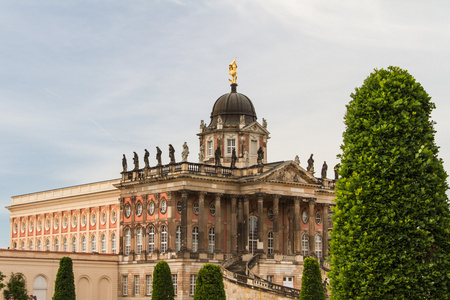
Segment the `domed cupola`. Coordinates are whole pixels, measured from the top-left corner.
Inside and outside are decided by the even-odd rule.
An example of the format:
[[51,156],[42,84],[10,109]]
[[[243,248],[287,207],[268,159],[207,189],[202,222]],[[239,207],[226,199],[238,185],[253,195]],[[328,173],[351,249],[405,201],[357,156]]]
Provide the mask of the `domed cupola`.
[[241,116],[245,116],[245,125],[255,122],[257,118],[256,112],[253,104],[249,98],[245,95],[237,92],[237,84],[232,82],[231,87],[231,92],[223,95],[217,99],[213,107],[211,114],[211,122],[209,125],[209,127],[217,125],[219,115],[225,128],[227,125],[239,125],[241,121]]

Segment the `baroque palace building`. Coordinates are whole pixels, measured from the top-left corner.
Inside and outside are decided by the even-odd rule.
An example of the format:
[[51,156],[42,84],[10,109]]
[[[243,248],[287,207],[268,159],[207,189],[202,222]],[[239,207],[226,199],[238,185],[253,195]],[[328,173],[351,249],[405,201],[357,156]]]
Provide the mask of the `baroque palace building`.
[[[324,259],[328,254],[329,232],[332,228],[330,207],[334,205],[334,179],[326,179],[326,165],[320,178],[315,177],[312,155],[305,170],[297,161],[267,162],[269,133],[266,120],[259,124],[253,102],[246,96],[237,92],[237,85],[233,77],[230,92],[219,97],[213,105],[209,126],[202,120],[198,134],[200,149],[198,163],[188,161],[188,146],[183,144],[182,162],[175,162],[173,147],[169,147],[170,164],[161,164],[161,150],[157,149],[157,165],[150,166],[146,150],[143,168],[139,168],[139,158],[135,152],[133,159],[133,167],[130,171],[124,154],[123,171],[118,179],[12,197],[11,212],[11,234],[9,256],[19,253],[32,253],[34,258],[74,256],[81,261],[101,261],[105,256],[105,274],[95,279],[87,275],[76,278],[77,296],[83,295],[83,299],[147,299],[151,296],[153,268],[158,261],[165,260],[170,265],[177,299],[193,299],[196,275],[205,263],[221,264],[228,299],[252,299],[263,292],[266,299],[286,299],[298,297],[301,282],[303,257],[313,255],[320,259],[324,275],[328,267]],[[40,286],[46,285],[46,299],[51,299],[53,278],[45,271],[26,274],[30,294],[36,284],[36,278],[40,278]],[[81,272],[74,261],[75,273]],[[0,259],[7,254],[0,252]]]

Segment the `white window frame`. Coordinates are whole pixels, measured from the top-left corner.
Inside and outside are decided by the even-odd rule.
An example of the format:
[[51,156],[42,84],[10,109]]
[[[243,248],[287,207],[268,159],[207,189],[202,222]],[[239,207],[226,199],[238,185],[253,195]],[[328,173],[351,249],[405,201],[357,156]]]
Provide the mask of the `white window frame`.
[[148,253],[152,255],[155,249],[155,229],[152,225],[150,228],[149,226],[148,241]]
[[122,276],[122,288],[123,296],[128,296],[128,276]]
[[249,145],[250,143],[249,155],[255,157],[253,156],[257,156],[257,152],[260,146],[259,143],[259,138],[260,137],[251,135]]
[[198,227],[196,226],[195,225],[192,229],[192,251],[195,252],[193,253],[198,252]]
[[147,296],[151,296],[152,294],[152,275],[146,275],[146,294]]
[[115,254],[117,251],[117,246],[116,235],[114,232],[111,237],[111,253]]
[[302,255],[304,256],[308,256],[309,252],[309,237],[307,233],[303,233],[302,236]]
[[208,232],[208,252],[210,253],[214,253],[215,249],[215,228],[213,227],[211,227]]
[[140,279],[139,275],[134,275],[134,295],[139,295],[140,291]]
[[195,274],[191,274],[190,277],[190,294],[188,295],[193,296],[194,296],[195,292],[196,284],[197,275]]
[[161,254],[165,254],[167,251],[168,238],[167,233],[167,227],[166,225],[162,225],[160,231],[161,233],[160,238],[161,250]]
[[106,236],[107,235],[103,234],[101,236],[101,253],[106,253]]
[[59,250],[59,242],[58,238],[55,239],[54,248],[55,252],[58,252]]
[[91,237],[91,252],[96,252],[97,250],[96,240],[96,236],[94,233]]
[[72,251],[75,252],[76,252],[77,248],[77,239],[75,235],[72,240]]
[[269,255],[273,253],[274,249],[274,235],[272,231],[269,231],[268,234],[268,245],[267,250]]
[[87,249],[86,248],[86,236],[82,236],[82,242],[81,240],[82,246],[82,252],[85,253],[86,253]]
[[142,228],[138,228],[137,231],[137,245],[136,254],[138,254],[138,255],[142,253],[142,248],[143,236],[143,232]]
[[125,244],[124,255],[129,255],[131,250],[131,231],[128,227],[125,231]]
[[206,157],[213,157],[214,155],[214,138],[215,137],[211,136],[207,138],[206,143]]
[[316,235],[315,238],[315,247],[316,245],[315,252],[318,259],[322,258],[322,244],[323,246],[322,240],[322,236],[320,235]]
[[177,285],[178,287],[177,278],[177,274],[172,274],[172,278],[174,289],[174,295],[177,296]]
[[181,249],[181,227],[179,224],[176,228],[176,243],[175,247],[176,252],[179,252]]
[[63,251],[66,252],[68,251],[68,246],[67,237],[64,237],[63,242]]

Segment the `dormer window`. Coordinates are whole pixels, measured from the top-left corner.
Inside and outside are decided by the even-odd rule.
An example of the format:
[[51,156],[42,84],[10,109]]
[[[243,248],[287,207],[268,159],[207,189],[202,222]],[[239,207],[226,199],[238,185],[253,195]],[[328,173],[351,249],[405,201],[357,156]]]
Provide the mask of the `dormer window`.
[[227,139],[227,146],[226,150],[228,155],[231,155],[232,154],[232,150],[235,149],[236,145],[236,139]]
[[207,143],[207,156],[213,156],[214,151],[213,148],[213,142],[212,140],[208,140]]

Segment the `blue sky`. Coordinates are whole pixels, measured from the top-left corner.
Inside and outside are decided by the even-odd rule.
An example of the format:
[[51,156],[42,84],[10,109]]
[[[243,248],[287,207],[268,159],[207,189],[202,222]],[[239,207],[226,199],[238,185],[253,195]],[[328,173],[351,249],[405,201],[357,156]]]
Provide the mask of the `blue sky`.
[[197,133],[202,119],[208,123],[213,103],[220,95],[229,92],[228,65],[236,56],[238,67],[238,91],[248,96],[255,106],[259,121],[266,118],[271,136],[268,146],[268,161],[291,160],[298,154],[304,167],[310,154],[314,153],[317,171],[327,160],[330,178],[342,139],[344,110],[355,87],[360,86],[373,69],[396,65],[408,70],[425,88],[437,106],[433,114],[437,132],[436,139],[447,172],[450,167],[450,84],[450,62],[449,58],[450,38],[449,3],[442,1],[296,1],[292,0],[190,1],[184,0],[162,1],[46,1],[0,1],[0,136],[2,143],[0,150],[0,224],[4,229],[0,234],[0,247],[7,247],[9,236],[9,213],[5,206],[11,205],[11,196],[120,177],[122,153],[130,158],[134,150],[142,157],[145,147],[150,151],[150,164],[155,164],[155,146],[163,149],[163,162],[168,162],[167,148],[169,143],[175,146],[177,161],[181,158],[181,146],[186,141],[190,148],[190,161],[197,161],[198,143]]

